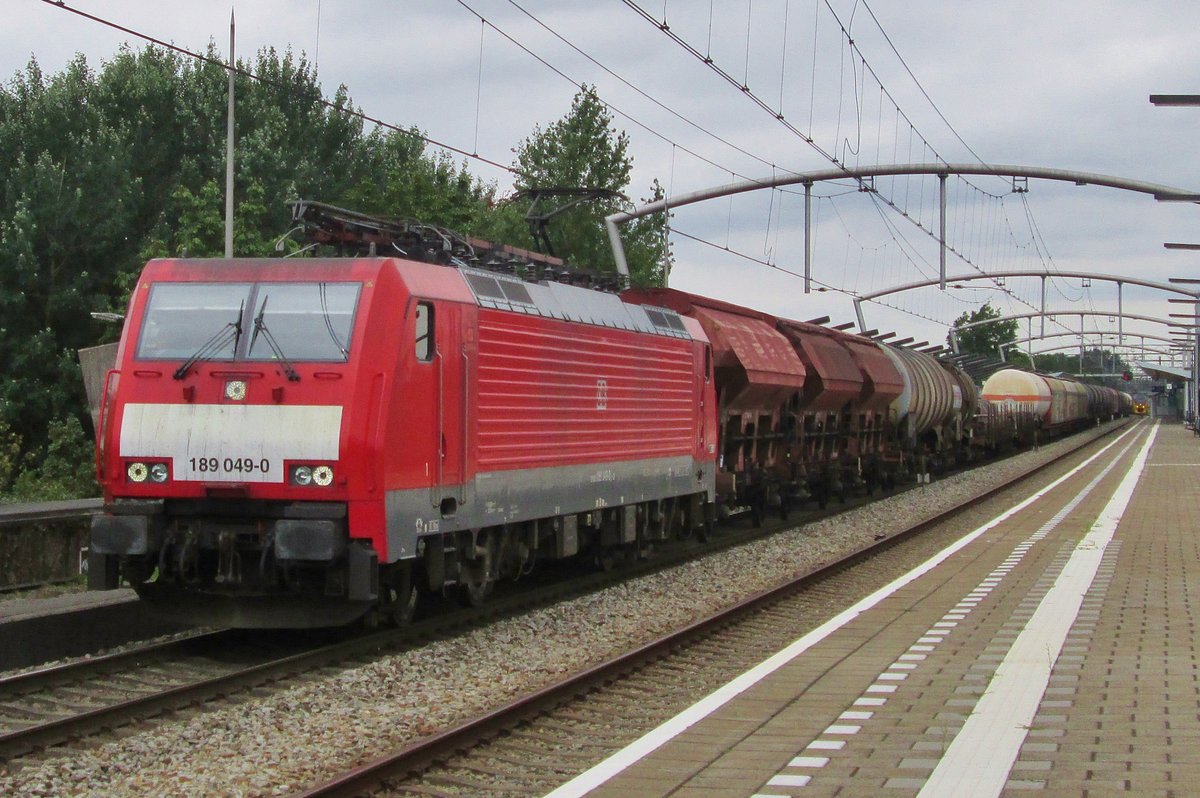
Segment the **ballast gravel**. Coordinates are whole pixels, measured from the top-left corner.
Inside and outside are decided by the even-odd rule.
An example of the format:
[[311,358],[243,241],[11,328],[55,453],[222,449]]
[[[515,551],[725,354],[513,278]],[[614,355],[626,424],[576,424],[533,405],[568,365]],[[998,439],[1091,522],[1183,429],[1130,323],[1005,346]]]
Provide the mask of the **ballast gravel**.
[[0,796],[259,796],[288,794],[385,755],[414,740],[470,718],[707,615],[865,543],[933,515],[1054,457],[1062,447],[1079,445],[1076,437],[870,504],[833,518],[547,608],[363,665],[314,673],[266,696],[240,695],[224,706],[165,718],[120,730],[120,738],[85,749],[75,748],[44,756],[40,762],[12,763],[0,770]]

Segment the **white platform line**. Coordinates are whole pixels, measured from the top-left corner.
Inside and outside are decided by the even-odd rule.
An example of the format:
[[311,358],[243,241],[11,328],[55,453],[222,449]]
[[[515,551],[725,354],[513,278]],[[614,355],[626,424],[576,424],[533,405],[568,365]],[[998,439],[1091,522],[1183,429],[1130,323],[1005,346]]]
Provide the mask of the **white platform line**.
[[822,768],[830,762],[829,757],[800,756],[793,758],[787,766],[795,768]]
[[1128,429],[1100,450],[1048,485],[961,538],[909,572],[864,598],[783,649],[721,687],[696,703],[594,766],[547,794],[545,798],[575,798],[586,794],[673,739],[820,642],[897,591],[923,576],[997,526],[1030,506],[1097,460],[1134,431]]
[[807,785],[811,780],[811,776],[803,775],[790,775],[782,774],[772,777],[768,782],[768,786],[802,787]]
[[974,709],[919,793],[919,797],[962,796],[998,796],[1002,792],[1050,679],[1051,670],[1099,568],[1106,547],[1111,540],[1136,487],[1158,429],[1156,424],[1105,508],[1077,546],[1061,573],[1013,644]]

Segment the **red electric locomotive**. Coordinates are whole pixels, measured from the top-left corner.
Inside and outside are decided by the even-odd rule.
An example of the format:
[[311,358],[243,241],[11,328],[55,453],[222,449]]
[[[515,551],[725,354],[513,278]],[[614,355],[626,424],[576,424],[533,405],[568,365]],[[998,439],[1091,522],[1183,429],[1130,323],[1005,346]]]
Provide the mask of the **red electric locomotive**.
[[130,302],[115,369],[108,375],[98,434],[98,468],[107,507],[93,522],[89,577],[92,588],[111,589],[126,579],[158,612],[195,623],[264,627],[334,626],[380,609],[400,622],[410,617],[418,588],[459,587],[470,602],[482,601],[496,579],[527,572],[538,560],[629,552],[647,541],[689,533],[711,523],[716,473],[716,405],[709,343],[699,324],[670,310],[627,304],[613,294],[394,257],[324,259],[157,260],[147,264]]

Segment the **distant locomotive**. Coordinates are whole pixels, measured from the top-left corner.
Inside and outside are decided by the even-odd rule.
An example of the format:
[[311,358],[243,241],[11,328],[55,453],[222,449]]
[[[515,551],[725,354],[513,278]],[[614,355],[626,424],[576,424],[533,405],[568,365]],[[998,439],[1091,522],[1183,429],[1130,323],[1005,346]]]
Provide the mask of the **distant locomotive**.
[[[659,540],[705,534],[716,519],[747,510],[754,517],[893,483],[967,458],[1022,425],[1053,429],[1122,412],[1116,392],[1033,376],[1008,398],[979,391],[961,370],[926,354],[672,290],[632,290],[620,296],[562,282],[561,262],[448,237],[430,228],[406,228],[405,257],[150,261],[133,292],[113,371],[108,374],[99,418],[97,464],[107,506],[92,524],[89,586],[108,590],[128,581],[159,613],[195,623],[250,627],[315,627],[348,623],[364,615],[408,621],[420,591],[458,590],[471,603],[484,602],[495,582],[565,558],[634,555]],[[363,234],[341,215],[325,236]],[[536,280],[479,268],[538,271]]]

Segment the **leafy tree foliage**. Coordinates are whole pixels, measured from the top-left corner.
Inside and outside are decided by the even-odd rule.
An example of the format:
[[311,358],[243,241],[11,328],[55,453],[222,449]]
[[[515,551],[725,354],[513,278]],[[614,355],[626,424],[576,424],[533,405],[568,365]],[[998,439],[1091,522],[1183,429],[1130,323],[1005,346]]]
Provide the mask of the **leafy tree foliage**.
[[[80,55],[58,74],[45,75],[35,60],[0,87],[0,374],[0,494],[13,498],[54,498],[91,492],[91,435],[76,350],[117,339],[119,328],[91,318],[95,311],[123,312],[141,267],[150,257],[219,256],[224,250],[224,191],[227,73],[219,64],[195,61],[161,48],[123,49],[97,71]],[[496,186],[479,181],[446,154],[428,154],[417,132],[365,128],[343,86],[326,103],[314,69],[303,56],[267,49],[243,66],[262,80],[236,76],[237,112],[235,148],[235,256],[272,256],[291,222],[286,201],[303,197],[385,216],[413,218],[493,240],[521,243],[527,235],[520,208],[496,201]],[[549,185],[627,189],[631,167],[627,136],[611,128],[611,117],[592,89],[583,90],[564,119],[532,134],[517,150],[522,186]],[[612,263],[601,217],[617,209],[614,203],[573,212],[554,232],[564,253],[582,266]],[[659,282],[668,257],[662,219],[628,224],[623,232],[636,282]]]
[[[986,303],[976,310],[964,312],[953,322],[953,329],[957,334],[960,352],[997,356],[1002,345],[1017,341],[1018,322],[1012,319],[961,329],[967,324],[997,319],[1004,314]],[[951,338],[948,334],[947,343],[951,343]]]
[[1015,347],[1005,350],[1006,361],[1011,367],[1026,370],[1034,370],[1033,365],[1027,354],[1023,351],[1018,351]]
[[[150,257],[221,255],[224,248],[224,176],[227,73],[223,68],[152,47],[140,50],[123,49],[97,72],[80,55],[58,74],[46,76],[34,60],[0,89],[0,374],[0,491],[16,486],[27,496],[35,478],[75,484],[58,459],[70,455],[73,463],[91,464],[91,457],[77,458],[68,437],[76,435],[79,452],[91,443],[76,349],[116,339],[118,327],[91,319],[90,311],[122,311],[141,267]],[[364,131],[361,119],[339,111],[352,106],[344,88],[339,88],[327,108],[314,70],[303,57],[266,50],[245,66],[264,79],[237,78],[235,255],[275,255],[275,242],[291,226],[287,200],[304,197],[388,215],[407,215],[472,232],[493,204],[493,191],[446,158],[428,157],[418,137],[393,131]]]
[[[519,190],[538,188],[603,189],[623,196],[629,187],[633,162],[628,152],[629,138],[624,131],[618,132],[612,125],[612,116],[593,88],[585,85],[575,96],[570,110],[564,117],[545,128],[539,126],[518,147],[514,167],[520,173],[515,183]],[[551,222],[549,234],[556,254],[578,265],[597,269],[615,268],[603,217],[622,210],[627,204],[616,199],[598,199],[566,211]],[[665,237],[665,220],[661,215],[633,221],[625,225],[622,232],[633,283],[641,285],[663,285],[670,252]],[[662,199],[663,188],[655,181],[648,201]]]
[[[1081,367],[1078,351],[1072,353],[1058,352],[1035,356],[1037,369],[1043,372],[1054,373],[1061,372],[1074,375],[1117,374],[1132,370],[1132,366],[1119,354],[1109,349],[1092,347],[1085,349]],[[1110,379],[1119,381],[1116,377]]]

